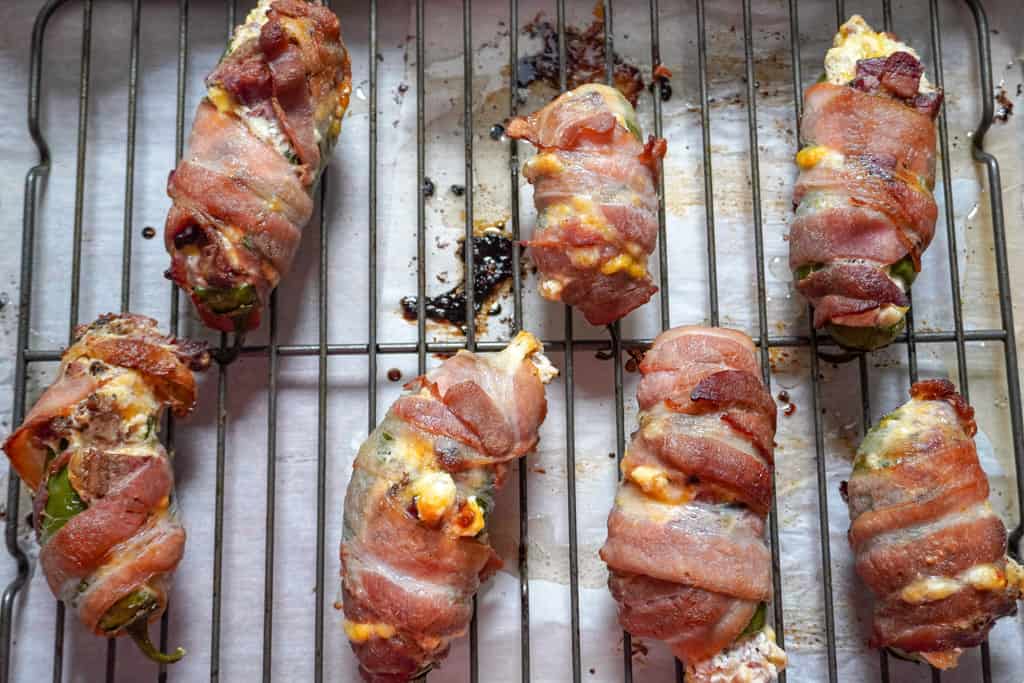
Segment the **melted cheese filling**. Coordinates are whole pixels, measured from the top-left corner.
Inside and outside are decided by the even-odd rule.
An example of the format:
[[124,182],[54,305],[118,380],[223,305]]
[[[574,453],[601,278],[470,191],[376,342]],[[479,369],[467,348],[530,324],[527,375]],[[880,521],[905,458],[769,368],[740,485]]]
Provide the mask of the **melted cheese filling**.
[[817,166],[822,163],[825,168],[836,169],[841,169],[845,162],[845,156],[839,151],[824,145],[814,145],[803,148],[796,154],[796,163],[801,170],[808,170]]
[[664,503],[679,505],[692,500],[696,494],[696,488],[672,482],[666,472],[655,467],[641,465],[624,473],[627,478],[638,486],[649,497]]
[[355,643],[363,643],[373,638],[387,639],[393,637],[396,633],[395,627],[389,624],[383,623],[363,623],[355,622],[345,619],[343,626],[344,630],[349,640]]
[[786,653],[777,645],[774,630],[766,625],[761,631],[741,639],[724,651],[709,659],[687,668],[687,680],[696,680],[709,683],[768,683],[778,680],[778,672],[786,668],[787,660]]
[[295,159],[296,155],[289,139],[284,133],[277,121],[269,119],[257,114],[250,108],[235,101],[231,94],[219,86],[214,85],[208,88],[207,97],[221,113],[231,114],[243,121],[253,134],[265,143],[273,147],[276,151],[290,160]]
[[428,524],[433,525],[442,519],[455,500],[457,493],[455,482],[447,472],[430,472],[423,475],[414,481],[410,488],[412,494],[415,498],[417,511],[419,518]]
[[[833,47],[826,53],[825,64],[826,78],[831,84],[842,85],[850,83],[856,76],[857,64],[858,60],[887,57],[896,52],[907,52],[919,60],[919,56],[913,48],[887,33],[874,31],[861,16],[855,14],[841,26],[833,41]],[[923,74],[919,86],[919,93],[930,93],[936,90]]]
[[234,51],[243,44],[249,40],[258,38],[262,27],[268,20],[267,12],[269,11],[272,0],[259,0],[258,4],[248,14],[244,22],[236,27],[231,41],[228,48],[228,54]]
[[895,454],[899,452],[900,444],[915,439],[918,435],[931,428],[947,428],[958,424],[957,418],[946,404],[912,398],[908,402],[885,417],[869,432],[859,447],[855,461],[855,466],[875,470],[895,465],[899,461]]
[[910,604],[920,604],[942,600],[958,592],[967,586],[980,591],[1000,591],[1012,586],[1020,587],[1022,583],[1021,566],[1008,558],[1006,571],[993,564],[978,564],[953,577],[926,577],[915,581],[900,590],[900,599]]

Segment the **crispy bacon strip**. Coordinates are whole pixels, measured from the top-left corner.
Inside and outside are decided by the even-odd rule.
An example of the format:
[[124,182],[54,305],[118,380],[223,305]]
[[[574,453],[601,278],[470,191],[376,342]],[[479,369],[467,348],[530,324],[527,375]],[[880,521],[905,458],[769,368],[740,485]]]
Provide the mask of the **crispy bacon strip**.
[[592,325],[610,324],[647,302],[657,289],[647,269],[647,259],[656,246],[658,225],[657,162],[666,152],[666,141],[652,137],[644,145],[633,107],[615,88],[589,83],[564,94],[529,117],[512,119],[506,131],[511,138],[530,140],[539,152],[523,166],[523,174],[534,187],[534,201],[539,215],[535,234],[527,244],[541,274],[540,292],[545,298],[578,307]]
[[932,194],[935,170],[935,119],[943,94],[923,81],[923,69],[916,55],[897,49],[901,45],[890,34],[877,34],[856,14],[840,28],[825,64],[830,70],[851,48],[849,43],[861,34],[872,34],[894,45],[891,55],[858,60],[853,80],[828,72],[826,80],[809,88],[804,95],[804,112],[801,126],[802,148],[796,159],[800,170],[794,193],[795,218],[789,231],[790,262],[797,288],[814,305],[814,326],[827,327],[837,343],[854,349],[869,350],[888,344],[903,328],[909,303],[907,292],[920,267],[920,257],[932,240],[938,210]]
[[910,401],[886,417],[865,437],[857,452],[853,474],[844,489],[850,511],[849,540],[856,556],[856,571],[876,596],[871,646],[890,647],[918,655],[941,669],[955,667],[961,650],[982,643],[998,618],[1014,613],[1024,587],[1024,572],[1007,554],[1007,530],[988,504],[989,487],[975,450],[973,411],[947,380],[929,380],[913,384]]
[[[205,369],[211,360],[204,346],[160,334],[153,319],[130,314],[107,315],[76,330],[74,343],[63,354],[59,375],[3,446],[16,472],[34,492],[34,522],[41,546],[39,561],[51,589],[96,635],[115,636],[130,632],[144,649],[152,647],[144,635],[146,625],[160,616],[166,605],[169,580],[182,556],[186,537],[173,504],[173,475],[167,453],[158,439],[161,416],[167,407],[181,417],[192,410],[197,395],[193,372]],[[162,662],[174,657],[151,651],[146,654]]]
[[165,224],[165,245],[172,259],[166,275],[189,293],[205,325],[223,331],[243,331],[257,327],[272,290],[291,267],[303,230],[313,211],[312,192],[339,134],[351,87],[351,69],[337,17],[327,8],[308,0],[262,0],[237,29],[226,53],[207,80],[208,94],[197,110],[188,150],[168,180],[168,193],[174,202]]
[[472,615],[472,599],[479,586],[502,565],[487,539],[486,515],[512,461],[534,449],[538,441],[538,430],[546,415],[544,385],[555,373],[541,353],[540,341],[523,331],[500,353],[484,358],[462,350],[436,369],[406,386],[409,392],[398,399],[358,453],[347,492],[341,556],[345,631],[358,658],[363,679],[372,683],[410,681],[445,658],[451,641],[464,634]]
[[763,383],[750,338],[739,332],[720,328],[680,327],[659,335],[641,365],[639,426],[622,461],[622,482],[608,521],[608,538],[600,553],[610,570],[609,587],[619,606],[619,621],[632,635],[662,639],[687,666],[687,681],[770,681],[785,664],[785,654],[775,646],[772,631],[751,623],[771,592],[770,555],[763,538],[765,516],[770,508],[776,407]]

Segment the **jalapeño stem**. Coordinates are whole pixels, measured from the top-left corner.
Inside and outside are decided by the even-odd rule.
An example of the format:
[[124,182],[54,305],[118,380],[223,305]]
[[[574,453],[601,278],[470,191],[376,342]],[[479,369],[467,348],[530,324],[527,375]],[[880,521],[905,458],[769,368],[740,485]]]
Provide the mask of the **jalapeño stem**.
[[128,626],[127,631],[140,650],[146,657],[155,662],[161,664],[170,664],[178,661],[183,658],[186,653],[185,648],[179,647],[172,653],[165,653],[160,651],[151,641],[149,636],[147,620],[141,620]]
[[149,617],[159,610],[159,603],[153,590],[147,586],[143,586],[117,601],[107,612],[100,621],[99,628],[110,635],[116,635],[120,630],[128,633],[145,656],[156,663],[169,664],[180,660],[185,654],[185,650],[180,647],[173,653],[163,653],[151,642],[148,631]]

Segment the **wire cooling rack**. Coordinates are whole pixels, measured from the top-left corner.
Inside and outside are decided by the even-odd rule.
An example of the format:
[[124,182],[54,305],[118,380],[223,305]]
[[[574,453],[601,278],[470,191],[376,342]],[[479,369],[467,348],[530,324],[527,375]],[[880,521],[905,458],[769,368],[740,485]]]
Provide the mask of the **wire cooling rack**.
[[[367,266],[369,311],[367,343],[331,343],[328,337],[328,225],[323,213],[309,230],[319,230],[318,344],[279,344],[277,294],[270,304],[268,343],[241,347],[242,355],[267,357],[266,528],[275,529],[279,360],[302,355],[317,359],[316,594],[314,660],[315,681],[325,680],[325,608],[334,588],[327,583],[326,506],[327,359],[331,356],[366,357],[368,430],[377,424],[377,368],[380,355],[416,354],[419,373],[426,371],[428,353],[449,352],[464,346],[481,351],[499,350],[504,341],[478,341],[473,325],[466,325],[465,344],[429,341],[424,307],[427,288],[425,198],[417,192],[417,342],[392,342],[378,338],[378,41],[378,2],[370,0],[368,16],[369,197]],[[993,120],[993,81],[987,17],[979,0],[967,0],[975,25],[981,119],[972,138],[974,160],[986,167],[1001,327],[994,329],[965,329],[951,186],[949,135],[944,107],[938,121],[954,329],[916,331],[911,313],[906,331],[894,342],[905,349],[909,380],[917,380],[919,344],[954,343],[960,392],[969,398],[967,345],[995,341],[1003,349],[1019,505],[1024,505],[1024,439],[998,159],[984,149],[985,135]],[[79,321],[83,231],[83,179],[86,172],[93,0],[48,0],[37,16],[33,30],[28,111],[29,128],[41,160],[26,175],[13,412],[14,425],[25,415],[27,370],[31,364],[59,360],[59,348],[29,348],[38,203],[52,165],[39,117],[45,86],[42,71],[48,23],[63,6],[79,6],[83,18],[68,334]],[[767,315],[764,249],[752,0],[742,0],[745,91],[756,264],[758,346],[765,380],[770,382],[770,348],[809,348],[819,519],[828,680],[837,681],[836,641],[819,368],[819,349],[834,344],[809,326],[805,335],[771,336]],[[574,354],[611,348],[614,367],[616,454],[621,461],[626,435],[623,383],[623,351],[646,348],[651,339],[624,339],[617,323],[610,331],[610,339],[575,339],[572,316],[566,311],[563,337],[544,341],[546,348],[564,353],[565,454],[568,495],[572,681],[581,681],[580,622],[575,451]],[[710,324],[720,323],[705,0],[692,0],[697,28]],[[125,311],[131,302],[134,174],[139,82],[141,0],[128,2],[131,19],[120,304]],[[220,680],[225,457],[228,414],[225,408],[228,365],[217,364],[216,496],[209,680]],[[8,682],[17,598],[29,577],[29,559],[18,541],[20,482],[12,473],[7,492],[6,547],[18,570],[15,579],[4,589],[0,614],[0,683]],[[528,496],[525,461],[520,460],[518,565],[522,682],[531,680]],[[416,187],[426,181],[426,137],[424,57],[425,0],[416,0]],[[176,150],[180,158],[191,112],[186,111],[190,0],[178,0]],[[271,680],[275,556],[274,533],[267,533],[264,571],[262,679]],[[777,513],[770,520],[774,594],[773,617],[780,644],[785,645]],[[519,146],[508,140],[510,229],[514,239],[520,239]],[[473,187],[473,78],[464,78],[465,187]],[[670,326],[664,201],[659,205],[660,325]],[[937,85],[943,86],[942,47],[943,29],[938,0],[929,0],[932,65]],[[800,25],[797,0],[788,0],[793,93],[801,93]],[[660,0],[649,0],[650,37],[631,36],[630,40],[649,40],[651,64],[661,64]],[[53,681],[63,679],[65,608],[57,603],[53,648]],[[462,41],[464,74],[473,75],[472,2],[463,0]],[[509,68],[514,79],[518,60],[519,9],[517,0],[508,1]],[[523,326],[523,302],[519,251],[513,250],[513,332]],[[564,0],[556,2],[561,87],[565,90],[566,16]],[[611,74],[615,8],[611,0],[603,0],[607,74]],[[868,360],[857,356],[864,424],[871,423]],[[476,617],[470,631],[470,681],[494,680],[479,671]],[[464,194],[465,238],[469,242],[474,229],[474,191]],[[172,288],[169,327],[174,334],[180,330],[180,295]],[[624,634],[622,677],[633,681],[633,659],[628,634]],[[115,679],[118,645],[109,639],[106,660],[107,680]],[[662,134],[662,103],[653,96],[654,135]],[[232,0],[224,4],[228,31],[241,19]],[[166,649],[173,606],[161,620],[160,647]],[[988,643],[981,647],[984,681],[992,681]],[[464,253],[465,282],[474,281],[471,249]],[[881,0],[885,29],[892,29],[891,1]],[[888,655],[880,653],[881,680],[891,681]],[[513,83],[507,113],[517,116],[520,105]],[[837,0],[834,13],[839,24],[847,17],[843,1]],[[800,96],[793,98],[794,125],[798,126],[802,105]],[[1011,549],[1019,554],[1020,525],[1011,534]],[[467,315],[474,311],[473,288],[467,290]],[[174,672],[161,666],[156,679],[166,681]],[[175,430],[172,422],[165,437],[173,445]],[[231,349],[225,335],[221,335],[221,352]],[[346,32],[363,30],[346,22]],[[327,183],[318,190],[323,203]],[[677,662],[676,678],[684,678]]]

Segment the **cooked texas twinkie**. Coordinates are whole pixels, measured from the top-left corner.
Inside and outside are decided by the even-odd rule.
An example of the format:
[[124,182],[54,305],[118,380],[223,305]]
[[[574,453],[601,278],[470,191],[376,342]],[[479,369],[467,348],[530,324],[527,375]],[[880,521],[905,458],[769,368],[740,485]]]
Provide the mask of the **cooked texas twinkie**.
[[204,346],[161,335],[152,319],[124,313],[104,316],[76,330],[75,342],[64,352],[58,376],[3,446],[16,472],[34,493],[34,525],[41,547],[38,559],[53,594],[73,610],[85,626],[101,637],[129,634],[148,657],[161,663],[179,659],[184,651],[169,655],[158,652],[148,638],[148,624],[160,617],[167,604],[170,579],[184,552],[185,531],[178,519],[173,494],[174,477],[167,452],[158,439],[162,415],[167,407],[180,417],[191,411],[197,395],[193,371],[205,369],[211,362]]
[[530,140],[539,153],[524,164],[523,174],[534,187],[534,201],[538,212],[537,229],[528,243],[531,257],[540,271],[540,292],[545,298],[578,307],[592,325],[610,324],[648,301],[656,290],[646,264],[656,245],[658,229],[657,161],[665,154],[665,140],[651,138],[644,144],[633,107],[616,89],[604,85],[586,84],[561,95],[532,116],[513,119],[507,128],[508,136]]
[[980,465],[973,437],[976,431],[973,410],[947,380],[927,380],[912,385],[911,400],[882,419],[866,436],[857,451],[853,473],[844,490],[852,519],[848,538],[856,555],[856,571],[876,596],[870,644],[944,668],[955,667],[962,649],[982,644],[998,618],[1014,613],[1024,588],[1024,569],[1007,555],[1007,530],[990,506],[988,480]]
[[800,172],[793,195],[796,212],[789,235],[790,263],[797,289],[814,305],[814,327],[826,328],[837,343],[853,349],[870,350],[889,344],[905,327],[910,287],[920,269],[920,257],[932,240],[938,210],[933,197],[936,136],[934,121],[943,95],[926,80],[918,54],[890,34],[875,32],[856,14],[841,27],[827,55],[823,80],[805,91],[800,150],[796,158]]
[[313,190],[335,144],[348,103],[351,79],[349,57],[341,38],[339,20],[327,7],[303,0],[262,0],[237,29],[220,63],[207,78],[208,93],[197,109],[188,149],[168,180],[168,193],[174,201],[165,224],[165,245],[172,258],[166,275],[189,294],[205,324],[221,331],[244,331],[257,327],[270,294],[291,266],[304,228],[313,213]]
[[359,660],[363,679],[371,683],[393,683],[415,679],[445,658],[452,640],[466,633],[473,610],[473,597],[482,583],[501,567],[501,560],[488,542],[487,523],[496,490],[503,484],[512,463],[532,451],[539,440],[538,430],[546,415],[545,386],[557,373],[543,354],[540,342],[528,332],[520,332],[500,354],[482,355],[461,351],[434,370],[412,381],[359,451],[346,495],[341,551],[344,629]]
[[786,655],[775,643],[774,631],[765,622],[765,606],[771,595],[771,557],[764,539],[765,519],[770,509],[776,406],[763,383],[752,340],[741,332],[721,328],[679,327],[660,334],[640,365],[643,376],[638,389],[639,426],[622,461],[622,482],[608,521],[608,538],[600,554],[609,567],[609,587],[618,604],[619,621],[631,635],[663,639],[686,666],[686,680],[695,683],[735,682],[760,683],[774,680],[786,663]]

